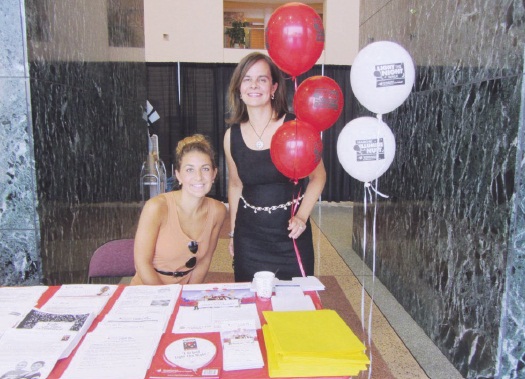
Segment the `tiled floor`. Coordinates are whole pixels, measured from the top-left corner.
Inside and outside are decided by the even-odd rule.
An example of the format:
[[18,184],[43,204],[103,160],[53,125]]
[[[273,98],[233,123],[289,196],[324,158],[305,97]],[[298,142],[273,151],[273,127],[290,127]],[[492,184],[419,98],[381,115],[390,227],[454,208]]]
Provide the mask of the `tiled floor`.
[[[361,314],[363,282],[368,293],[374,293],[374,306],[372,310],[371,336],[374,343],[395,377],[401,379],[433,378],[440,379],[453,379],[462,377],[386,289],[362,263],[362,259],[351,249],[352,221],[352,210],[351,203],[332,204],[323,202],[317,205],[312,214],[314,242],[316,253],[315,276],[330,275],[335,276],[340,286],[357,314]],[[231,261],[227,246],[230,241],[226,238],[221,238],[210,269],[211,271],[232,272]],[[366,293],[364,309],[365,325],[368,324],[370,299]]]

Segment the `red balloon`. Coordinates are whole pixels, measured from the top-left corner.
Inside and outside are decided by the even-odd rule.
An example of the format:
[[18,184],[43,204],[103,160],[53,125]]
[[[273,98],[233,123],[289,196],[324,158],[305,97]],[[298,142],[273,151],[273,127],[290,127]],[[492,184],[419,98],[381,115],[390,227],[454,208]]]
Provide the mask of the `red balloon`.
[[343,104],[343,94],[338,84],[332,79],[325,76],[312,76],[303,81],[297,89],[294,99],[294,110],[297,118],[310,124],[320,132],[329,128],[336,122],[342,112]]
[[298,2],[291,2],[283,5],[277,8],[272,14],[269,19],[266,30],[266,45],[269,55],[281,70],[295,77],[309,70],[316,63],[320,56],[324,47],[325,34],[321,18],[312,7]]
[[321,160],[323,147],[320,135],[312,126],[305,122],[298,120],[293,120],[285,123],[279,128],[272,138],[270,149],[271,159],[278,170],[284,175],[297,182],[298,180],[307,176],[315,169]]

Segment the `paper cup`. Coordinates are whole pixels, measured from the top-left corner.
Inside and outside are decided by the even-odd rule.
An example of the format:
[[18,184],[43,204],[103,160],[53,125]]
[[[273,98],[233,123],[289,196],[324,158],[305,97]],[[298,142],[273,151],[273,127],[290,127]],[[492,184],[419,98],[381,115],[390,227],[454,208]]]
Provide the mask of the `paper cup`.
[[254,274],[253,283],[256,290],[257,296],[262,299],[270,299],[272,295],[273,291],[273,284],[275,276],[274,272],[268,271],[261,271]]

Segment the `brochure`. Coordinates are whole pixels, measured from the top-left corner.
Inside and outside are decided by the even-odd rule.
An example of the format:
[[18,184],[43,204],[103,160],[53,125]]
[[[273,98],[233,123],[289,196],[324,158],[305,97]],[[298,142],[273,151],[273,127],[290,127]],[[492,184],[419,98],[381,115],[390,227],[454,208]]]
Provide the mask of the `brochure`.
[[256,326],[253,320],[234,320],[221,323],[221,329],[220,333],[223,351],[223,369],[226,371],[246,369],[260,368],[264,367],[264,363],[258,339]]
[[218,333],[204,337],[188,334],[180,335],[169,334],[164,336],[162,340],[146,377],[150,379],[179,378],[187,378],[214,379],[219,378],[222,370],[222,352],[220,346],[220,339]]
[[90,327],[95,317],[95,313],[79,314],[62,314],[46,312],[36,309],[32,309],[17,325],[16,329],[31,329],[37,331],[41,330],[52,331],[61,337],[65,341],[69,341],[68,345],[62,353],[61,358],[67,358],[72,351]]

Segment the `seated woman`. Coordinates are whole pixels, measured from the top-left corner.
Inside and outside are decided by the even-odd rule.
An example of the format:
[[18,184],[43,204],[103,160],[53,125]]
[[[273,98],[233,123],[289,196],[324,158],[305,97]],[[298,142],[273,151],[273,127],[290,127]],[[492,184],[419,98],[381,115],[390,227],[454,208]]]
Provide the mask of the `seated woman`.
[[181,189],[161,194],[147,201],[141,213],[134,243],[134,255],[136,274],[132,279],[131,285],[145,284],[149,285],[199,283],[203,282],[208,271],[219,237],[219,233],[227,212],[224,204],[216,200],[206,197],[211,188],[217,173],[213,148],[204,136],[198,134],[179,141],[176,151],[176,176]]

